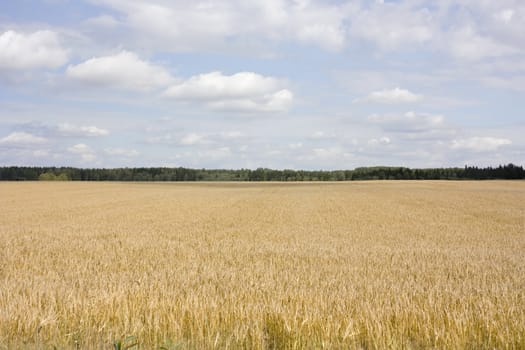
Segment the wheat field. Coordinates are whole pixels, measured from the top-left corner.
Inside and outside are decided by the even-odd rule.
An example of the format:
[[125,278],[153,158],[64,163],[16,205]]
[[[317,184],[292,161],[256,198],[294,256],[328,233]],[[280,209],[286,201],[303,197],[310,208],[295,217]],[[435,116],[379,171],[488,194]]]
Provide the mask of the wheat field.
[[372,181],[344,183],[53,183],[0,183],[0,349],[426,349],[525,349],[525,182]]

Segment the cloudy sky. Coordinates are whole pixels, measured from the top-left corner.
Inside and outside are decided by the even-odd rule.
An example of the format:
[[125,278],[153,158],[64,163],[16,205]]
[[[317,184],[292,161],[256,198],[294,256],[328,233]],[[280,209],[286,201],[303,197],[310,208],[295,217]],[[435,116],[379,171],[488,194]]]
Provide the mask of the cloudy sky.
[[397,1],[331,0],[230,0],[213,1],[163,0],[21,0],[0,2],[0,165],[45,165],[91,167],[166,166],[233,168],[351,169],[358,166],[391,165],[430,167],[476,165],[525,164],[525,2],[521,0],[401,0]]

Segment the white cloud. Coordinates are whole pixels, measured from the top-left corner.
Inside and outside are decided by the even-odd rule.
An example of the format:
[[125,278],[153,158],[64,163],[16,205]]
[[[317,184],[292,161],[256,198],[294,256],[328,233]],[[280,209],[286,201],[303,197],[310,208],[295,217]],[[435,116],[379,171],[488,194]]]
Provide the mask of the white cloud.
[[231,150],[229,147],[223,146],[225,147],[221,147],[214,149],[210,149],[198,152],[197,154],[199,158],[201,158],[213,160],[217,160],[227,158],[231,156],[232,154]]
[[444,1],[434,2],[405,0],[407,1],[383,1],[354,3],[345,19],[349,24],[349,35],[356,41],[361,40],[373,44],[382,51],[417,50],[423,49],[431,53],[438,51],[449,54],[462,61],[472,61],[507,56],[524,52],[525,39],[523,35],[523,28],[525,24],[525,7],[520,0],[484,1],[467,0],[459,1]]
[[116,27],[121,23],[112,16],[105,14],[102,15],[90,18],[85,21],[84,20],[84,24],[91,26],[107,29],[112,29]]
[[418,132],[441,128],[445,127],[444,122],[444,117],[440,115],[434,115],[423,113],[408,112],[402,115],[373,115],[368,117],[368,121],[380,125],[385,131],[396,132]]
[[344,16],[343,6],[328,4],[318,1],[293,1],[277,0],[255,1],[234,0],[224,1],[181,1],[139,0],[131,1],[109,0],[98,0],[97,3],[105,4],[119,13],[125,26],[135,34],[135,38],[145,45],[159,46],[170,51],[189,51],[227,46],[233,42],[250,42],[266,40],[279,42],[292,40],[308,44],[313,44],[329,50],[338,50],[343,47],[345,40]]
[[445,44],[452,54],[458,58],[473,61],[489,57],[498,57],[516,53],[517,50],[501,43],[492,38],[478,34],[472,26],[467,26],[452,32],[446,40]]
[[507,8],[500,11],[493,15],[498,20],[505,22],[503,23],[507,23],[511,22],[515,14],[515,11],[512,9]]
[[155,144],[172,144],[176,142],[176,138],[170,133],[166,133],[166,134],[148,137],[144,140],[148,143]]
[[[459,36],[458,41],[467,45],[467,54],[473,53],[467,58],[472,59],[479,59],[479,53],[486,57],[496,57],[525,52],[525,38],[523,35],[523,29],[525,25],[525,7],[523,1],[517,0],[483,1],[467,0],[461,5],[460,10],[463,16],[459,17],[460,22],[455,24],[459,33],[453,33]],[[477,50],[474,46],[478,46]]]
[[42,150],[36,150],[32,152],[32,154],[34,157],[41,158],[45,158],[49,156],[50,154],[49,150],[45,149],[40,149]]
[[511,140],[503,138],[485,137],[472,137],[463,139],[453,140],[451,144],[450,143],[450,148],[454,150],[465,150],[469,151],[478,152],[494,151],[503,146],[512,144]]
[[347,158],[352,156],[352,154],[346,151],[340,147],[334,146],[336,147],[316,148],[312,150],[310,155],[307,155],[303,158],[308,159],[316,160],[322,163],[328,160],[334,160]]
[[242,138],[244,135],[242,132],[238,131],[230,131],[226,132],[223,132],[219,134],[220,138],[227,140],[230,140]]
[[272,112],[285,111],[290,108],[293,98],[293,94],[288,90],[282,88],[283,82],[276,78],[272,77],[267,77],[251,72],[240,72],[229,76],[217,71],[209,73],[197,75],[186,80],[179,84],[174,85],[167,89],[163,95],[180,100],[193,101],[201,101],[208,107],[214,110],[225,110],[255,112]]
[[317,45],[327,50],[334,51],[340,50],[345,45],[346,37],[346,30],[344,27],[344,12],[341,8],[331,7],[308,1],[296,1],[297,6],[290,11],[290,15],[292,30],[300,41]]
[[246,136],[240,131],[225,131],[223,132],[191,132],[186,134],[182,134],[175,132],[169,132],[162,135],[150,137],[145,140],[149,143],[158,144],[170,144],[187,146],[200,145],[221,144],[225,142],[234,143]]
[[385,136],[378,139],[375,138],[368,140],[368,145],[374,146],[381,145],[387,145],[391,143],[391,141],[389,137],[385,137]]
[[493,74],[491,75],[481,76],[478,78],[481,83],[489,87],[499,89],[503,89],[514,90],[520,92],[525,92],[525,74],[519,75],[518,74],[510,76],[504,76]]
[[115,148],[107,148],[103,151],[107,154],[113,156],[114,156],[135,157],[140,155],[141,154],[137,151],[133,149]]
[[81,155],[82,160],[87,162],[91,162],[95,160],[96,160],[96,155],[92,153],[86,153]]
[[96,158],[95,152],[88,145],[80,143],[81,144],[76,144],[72,146],[67,149],[70,153],[75,154],[80,156],[83,161],[90,162],[95,160]]
[[286,111],[291,107],[293,99],[293,95],[287,88],[274,93],[255,97],[251,99],[237,99],[213,101],[208,104],[211,109],[220,111],[245,112],[281,112]]
[[23,132],[12,132],[12,133],[0,139],[0,144],[11,145],[29,145],[42,144],[48,142],[47,138],[40,137],[29,133]]
[[0,69],[24,70],[42,68],[58,68],[67,62],[68,58],[68,51],[61,47],[57,33],[47,30],[41,30],[28,34],[20,33],[10,30],[0,34]]
[[68,148],[68,150],[69,152],[77,154],[90,153],[92,152],[92,149],[88,146],[85,144],[77,144]]
[[66,75],[70,78],[94,86],[112,87],[133,90],[144,91],[163,87],[168,85],[173,81],[173,77],[164,68],[139,59],[136,54],[126,51],[122,51],[112,56],[95,57],[77,65],[71,65],[67,68]]
[[333,133],[329,133],[322,131],[316,131],[309,136],[310,139],[319,140],[327,140],[336,138],[336,135]]
[[185,81],[177,85],[170,87],[166,92],[167,96],[185,99],[234,99],[249,98],[252,96],[263,95],[269,93],[278,89],[279,81],[272,77],[267,77],[251,72],[242,72],[231,75],[232,76],[223,75],[222,72],[213,72],[192,77]]
[[409,3],[395,2],[389,3],[377,2],[366,8],[360,8],[354,11],[350,16],[350,32],[353,37],[366,40],[376,44],[381,50],[393,50],[405,46],[421,45],[429,42],[434,38],[436,30],[436,26],[434,18],[428,9],[414,6]]
[[353,102],[375,103],[384,104],[413,103],[421,100],[422,96],[411,92],[407,90],[397,87],[390,90],[384,90],[376,91],[371,93],[366,97],[362,99],[358,99]]
[[87,136],[91,137],[98,136],[104,136],[109,135],[109,131],[105,129],[99,128],[95,126],[78,126],[67,123],[57,125],[57,129],[60,134],[64,136]]
[[180,143],[183,145],[189,145],[204,144],[209,143],[209,139],[208,141],[206,137],[207,136],[194,133],[190,133],[180,138]]

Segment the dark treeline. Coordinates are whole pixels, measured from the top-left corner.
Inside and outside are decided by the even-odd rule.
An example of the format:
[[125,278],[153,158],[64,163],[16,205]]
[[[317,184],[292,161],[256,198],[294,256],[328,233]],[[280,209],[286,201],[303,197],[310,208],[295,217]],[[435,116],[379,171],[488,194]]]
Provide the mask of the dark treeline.
[[509,164],[503,166],[482,168],[467,166],[463,168],[446,168],[412,169],[404,167],[363,167],[352,170],[317,171],[293,170],[277,170],[261,168],[255,170],[245,169],[235,170],[175,168],[143,168],[87,169],[67,167],[0,167],[0,180],[17,181],[30,180],[117,181],[339,181],[362,180],[380,180],[384,179],[397,180],[406,180],[445,179],[449,180],[464,179],[525,179],[525,172],[522,166]]

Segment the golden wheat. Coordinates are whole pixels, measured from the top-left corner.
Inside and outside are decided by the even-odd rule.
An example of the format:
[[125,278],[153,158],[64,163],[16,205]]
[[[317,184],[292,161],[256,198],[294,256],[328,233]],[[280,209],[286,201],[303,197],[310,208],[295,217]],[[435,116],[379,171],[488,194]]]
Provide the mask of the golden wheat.
[[245,348],[250,349],[415,349],[419,348],[476,349],[525,349],[525,182],[375,182],[286,184],[207,183],[0,183],[0,349],[53,348],[108,349],[112,348],[171,349]]

